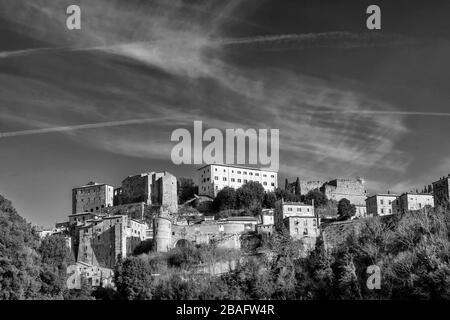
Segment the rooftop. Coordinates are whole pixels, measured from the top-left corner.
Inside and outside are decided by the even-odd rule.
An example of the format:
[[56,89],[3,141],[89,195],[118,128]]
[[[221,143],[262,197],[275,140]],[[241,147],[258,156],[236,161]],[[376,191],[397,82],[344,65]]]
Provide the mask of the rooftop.
[[251,167],[245,166],[232,165],[226,164],[212,163],[214,164],[208,164],[201,167],[197,169],[198,171],[206,167],[214,165],[219,166],[226,167],[230,167],[239,169],[243,169],[261,171],[265,171],[269,172],[278,173],[278,171],[262,168]]
[[254,217],[250,216],[232,216],[234,217],[229,217],[225,220],[230,221],[254,221],[258,220]]
[[392,194],[386,193],[388,194],[377,194],[367,197],[367,199],[379,196],[388,197],[398,197],[401,195],[397,194]]
[[312,204],[308,204],[301,202],[283,202],[283,205],[290,205],[305,206],[311,207],[313,206]]
[[111,186],[104,183],[91,182],[87,183],[87,184],[83,186],[79,186],[72,189],[77,189],[84,188],[95,187],[106,186],[104,185]]

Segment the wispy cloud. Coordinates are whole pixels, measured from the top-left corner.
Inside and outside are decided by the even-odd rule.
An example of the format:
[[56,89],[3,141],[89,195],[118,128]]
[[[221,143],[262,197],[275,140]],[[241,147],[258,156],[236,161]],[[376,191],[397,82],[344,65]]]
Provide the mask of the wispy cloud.
[[[291,174],[301,173],[353,175],[366,172],[374,168],[383,168],[398,172],[404,170],[409,161],[404,154],[395,148],[395,144],[407,131],[402,118],[407,115],[438,116],[443,114],[401,112],[394,106],[359,90],[343,79],[333,81],[280,68],[263,66],[253,68],[237,65],[227,60],[225,48],[252,45],[262,45],[272,49],[285,49],[294,44],[297,48],[348,48],[392,45],[397,46],[412,41],[398,36],[377,37],[341,32],[328,32],[315,34],[267,35],[256,37],[228,38],[222,27],[228,22],[242,2],[236,1],[227,4],[217,1],[204,4],[187,4],[183,1],[173,2],[169,5],[156,1],[152,7],[139,6],[132,2],[118,6],[115,1],[82,2],[82,12],[88,13],[81,33],[68,33],[64,28],[64,18],[59,13],[65,1],[39,1],[31,3],[22,1],[1,7],[7,16],[19,8],[22,13],[15,22],[24,23],[32,18],[39,21],[36,31],[23,27],[20,32],[56,47],[20,50],[0,53],[0,58],[17,58],[39,54],[49,55],[66,51],[72,54],[85,54],[82,67],[90,76],[78,71],[78,66],[68,66],[62,57],[54,57],[39,74],[36,68],[24,70],[23,83],[29,86],[15,96],[37,87],[36,79],[47,82],[47,93],[38,96],[47,107],[46,122],[53,127],[35,129],[33,119],[40,119],[40,109],[26,108],[27,102],[19,102],[11,94],[3,97],[2,108],[9,102],[14,101],[22,108],[6,109],[25,119],[30,119],[29,129],[4,131],[0,137],[47,133],[80,131],[84,129],[103,128],[102,133],[87,137],[88,131],[71,138],[87,141],[95,147],[133,156],[160,158],[161,153],[170,150],[170,130],[180,126],[190,127],[193,120],[203,120],[208,126],[222,128],[280,128],[282,168],[289,168]],[[63,83],[53,73],[60,66],[68,76]],[[61,95],[71,100],[70,107],[62,105]],[[67,113],[79,123],[69,125]],[[92,114],[99,115],[99,122],[92,123]],[[120,131],[118,127],[128,126]]]

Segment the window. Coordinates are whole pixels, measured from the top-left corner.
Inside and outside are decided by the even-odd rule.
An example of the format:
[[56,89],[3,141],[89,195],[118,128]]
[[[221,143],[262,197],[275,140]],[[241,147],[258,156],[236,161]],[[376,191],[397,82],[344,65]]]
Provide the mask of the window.
[[225,177],[223,177],[223,181],[227,181],[227,178]]
[[313,222],[313,226],[316,227],[316,220],[314,218]]
[[259,173],[255,173],[255,176],[259,176]]
[[304,226],[307,226],[307,220],[304,220]]
[[231,178],[231,182],[235,182],[235,178]]
[[252,171],[251,173],[250,171],[249,175],[253,175]]
[[263,177],[267,177],[267,175],[265,174],[263,174]]
[[241,171],[237,171],[238,174],[241,174]]
[[381,203],[383,206],[384,202],[382,198],[380,201],[380,205]]
[[244,183],[247,183],[249,181],[246,179],[244,179]]
[[218,176],[215,176],[214,179],[217,180],[218,180]]
[[208,176],[207,181],[210,181],[210,178]]
[[267,184],[268,183],[264,181],[263,184],[264,185],[266,186]]
[[297,208],[297,212],[301,212],[301,208]]
[[292,211],[292,208],[288,207],[288,209],[287,207],[288,211]]
[[240,179],[238,179],[238,181],[240,184],[242,180]]
[[242,173],[245,175],[247,175],[247,172],[245,171]]
[[274,182],[273,183],[272,181],[271,186],[274,186]]
[[381,209],[381,214],[384,214],[384,209]]

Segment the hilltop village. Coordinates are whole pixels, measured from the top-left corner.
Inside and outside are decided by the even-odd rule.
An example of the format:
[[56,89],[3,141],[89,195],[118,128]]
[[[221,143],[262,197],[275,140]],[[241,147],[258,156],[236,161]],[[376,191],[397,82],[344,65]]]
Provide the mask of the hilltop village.
[[[328,181],[297,181],[290,183],[286,180],[284,189],[278,187],[278,172],[254,168],[215,164],[209,164],[198,169],[196,183],[191,179],[179,178],[168,172],[148,172],[126,177],[118,188],[104,183],[91,182],[72,189],[72,210],[65,222],[56,223],[54,229],[38,231],[41,237],[53,234],[63,234],[66,239],[66,244],[76,259],[76,263],[68,267],[67,288],[80,288],[80,274],[88,279],[92,286],[113,286],[113,270],[118,260],[133,254],[136,250],[148,244],[149,250],[163,253],[175,248],[214,243],[218,248],[241,250],[243,240],[252,236],[267,239],[275,232],[282,232],[302,243],[302,251],[307,252],[315,247],[317,240],[321,237],[326,240],[340,231],[343,225],[354,224],[360,220],[378,216],[389,216],[448,204],[450,197],[450,174],[437,180],[419,192],[391,193],[368,195],[364,179],[335,179]],[[251,209],[239,210],[226,204],[226,196],[246,186],[260,190],[264,196],[259,200],[251,199]]]

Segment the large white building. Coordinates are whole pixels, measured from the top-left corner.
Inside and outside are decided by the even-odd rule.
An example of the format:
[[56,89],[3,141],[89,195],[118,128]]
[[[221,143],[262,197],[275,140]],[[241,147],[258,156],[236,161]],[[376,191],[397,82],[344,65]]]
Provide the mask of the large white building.
[[199,194],[215,197],[219,191],[225,187],[230,187],[237,189],[247,182],[254,181],[258,182],[263,186],[266,191],[274,191],[278,186],[278,180],[277,173],[278,172],[248,167],[241,167],[229,165],[215,164],[211,164],[199,168],[197,173],[198,175]]
[[434,207],[434,198],[432,194],[414,193],[403,193],[394,203],[394,211],[404,213],[410,211],[420,210],[426,207]]
[[399,208],[395,204],[399,196],[395,194],[379,194],[366,198],[367,216],[381,216],[399,213]]

